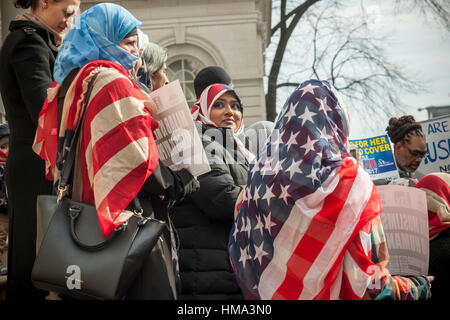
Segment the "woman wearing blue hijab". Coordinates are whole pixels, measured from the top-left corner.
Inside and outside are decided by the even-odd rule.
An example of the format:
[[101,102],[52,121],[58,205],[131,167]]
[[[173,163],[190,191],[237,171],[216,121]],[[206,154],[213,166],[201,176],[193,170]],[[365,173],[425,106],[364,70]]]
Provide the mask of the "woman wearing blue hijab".
[[121,41],[128,38],[127,36],[130,32],[137,37],[137,28],[141,27],[141,22],[135,18],[132,14],[121,6],[110,3],[102,3],[92,7],[83,13],[69,32],[65,39],[59,52],[55,63],[54,76],[56,82],[61,84],[71,70],[81,67],[89,62],[97,60],[106,60],[116,62],[120,64],[127,70],[131,70],[135,65],[139,57],[124,49],[119,45]]
[[[176,201],[197,190],[199,184],[186,169],[174,172],[160,163],[153,131],[158,127],[150,112],[151,107],[144,103],[149,97],[134,80],[130,74],[139,58],[137,29],[141,24],[132,14],[119,5],[103,3],[92,7],[83,13],[65,38],[56,60],[54,73],[55,81],[49,89],[47,99],[42,109],[33,150],[46,161],[47,176],[58,187],[63,161],[67,156],[67,146],[71,146],[75,130],[80,126],[81,132],[76,148],[77,154],[69,194],[72,199],[95,205],[101,230],[105,238],[128,219],[134,208],[133,199],[138,198],[146,215],[153,214],[156,219],[168,221],[168,201]],[[126,297],[130,299],[176,299],[174,264],[176,259],[171,256],[171,233],[167,229],[153,251],[162,251],[165,262],[152,256],[147,260]],[[80,116],[87,103],[83,123],[80,124]],[[85,100],[89,86],[93,88],[86,104]]]

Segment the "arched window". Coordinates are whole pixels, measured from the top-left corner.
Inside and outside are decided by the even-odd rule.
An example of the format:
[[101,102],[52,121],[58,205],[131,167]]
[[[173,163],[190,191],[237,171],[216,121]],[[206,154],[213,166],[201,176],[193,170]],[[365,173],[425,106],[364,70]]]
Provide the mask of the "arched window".
[[189,106],[191,109],[196,100],[196,97],[194,87],[194,79],[196,75],[204,66],[201,62],[191,57],[182,57],[178,56],[170,59],[167,64],[168,65],[167,74],[169,81],[179,80]]

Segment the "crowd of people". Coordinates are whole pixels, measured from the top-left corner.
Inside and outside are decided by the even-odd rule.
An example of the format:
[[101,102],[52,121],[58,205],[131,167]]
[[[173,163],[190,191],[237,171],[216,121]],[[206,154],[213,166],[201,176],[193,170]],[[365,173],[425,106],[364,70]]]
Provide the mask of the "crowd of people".
[[[244,105],[229,74],[219,66],[208,66],[199,72],[194,81],[197,100],[191,110],[191,116],[202,142],[211,170],[199,176],[193,176],[188,169],[172,170],[159,159],[154,133],[159,124],[154,118],[155,105],[148,94],[169,83],[166,73],[167,50],[152,42],[140,29],[141,23],[129,11],[117,4],[101,3],[93,6],[74,19],[80,4],[80,0],[15,0],[16,6],[31,10],[12,21],[0,55],[0,89],[9,125],[0,126],[0,175],[5,177],[5,188],[0,183],[0,209],[9,217],[9,228],[0,228],[0,252],[8,245],[7,268],[0,264],[0,272],[7,275],[7,299],[44,299],[49,293],[32,286],[31,273],[36,256],[36,200],[38,195],[57,194],[63,164],[77,129],[81,132],[67,196],[75,200],[95,205],[103,236],[107,237],[130,217],[126,215],[136,196],[143,205],[144,211],[167,223],[169,229],[162,235],[172,257],[168,286],[174,288],[154,288],[151,270],[142,269],[139,275],[140,290],[127,293],[127,299],[243,300],[250,299],[414,299],[444,298],[450,263],[450,179],[447,173],[420,176],[416,171],[426,154],[426,142],[420,126],[411,115],[391,119],[386,131],[394,147],[394,155],[401,179],[373,181],[350,153],[348,111],[338,92],[327,81],[307,80],[293,91],[275,122],[263,121],[244,127]],[[423,189],[427,194],[430,237],[430,275],[413,276],[392,275],[386,267],[389,256],[380,215],[383,210],[376,186],[390,183]]]

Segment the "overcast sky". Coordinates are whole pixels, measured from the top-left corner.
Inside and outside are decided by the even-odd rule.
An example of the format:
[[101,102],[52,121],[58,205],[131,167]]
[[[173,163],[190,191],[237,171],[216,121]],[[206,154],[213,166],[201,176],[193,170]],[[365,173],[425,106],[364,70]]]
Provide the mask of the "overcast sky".
[[[428,21],[418,12],[394,13],[390,5],[380,5],[378,1],[373,1],[372,11],[374,15],[373,27],[389,34],[389,42],[385,48],[388,57],[391,61],[404,66],[406,73],[425,84],[428,91],[424,90],[414,95],[407,95],[402,99],[409,107],[410,112],[418,121],[427,120],[427,111],[417,111],[417,109],[433,105],[435,106],[450,105],[450,33],[443,31],[439,25],[432,21]],[[352,134],[353,139],[364,134],[364,130],[355,124]]]

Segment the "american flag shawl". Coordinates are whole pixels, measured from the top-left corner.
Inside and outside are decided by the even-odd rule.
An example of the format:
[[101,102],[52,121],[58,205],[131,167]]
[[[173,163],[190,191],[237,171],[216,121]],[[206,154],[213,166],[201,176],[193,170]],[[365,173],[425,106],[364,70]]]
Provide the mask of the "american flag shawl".
[[90,81],[94,75],[98,73],[88,104],[77,149],[77,158],[72,186],[72,199],[96,205],[100,226],[105,237],[130,217],[131,212],[124,210],[139,191],[147,178],[152,174],[159,160],[153,131],[158,125],[142,101],[149,98],[129,77],[128,71],[119,64],[111,61],[98,60],[87,64],[79,70],[67,91],[62,113],[61,124],[57,136],[57,96],[62,86],[54,82],[48,90],[48,95],[40,114],[33,150],[46,161],[47,177],[57,183],[61,172],[63,161],[68,154],[68,150],[85,104],[85,96]]
[[255,156],[247,149],[245,147],[241,140],[237,136],[243,133],[244,131],[243,110],[243,106],[239,96],[234,89],[224,84],[212,84],[204,89],[200,96],[194,105],[191,110],[191,115],[193,120],[209,126],[218,127],[210,118],[210,113],[213,106],[217,99],[225,93],[227,92],[231,92],[234,94],[242,108],[242,116],[240,125],[237,131],[233,133],[237,146],[244,156],[249,163],[253,160]]
[[326,81],[310,80],[301,84],[292,94],[283,108],[271,136],[250,167],[247,185],[243,193],[243,202],[230,234],[229,243],[230,258],[240,286],[247,299],[361,299],[371,280],[373,262],[369,254],[371,245],[370,231],[362,229],[383,210],[377,192],[366,172],[350,156],[348,149],[349,121],[347,111],[335,90]]
[[6,162],[8,157],[8,152],[3,152],[5,151],[0,150],[0,165],[6,166]]
[[441,232],[450,227],[450,174],[446,173],[441,173],[439,172],[426,175],[414,186],[426,192],[427,199],[429,226],[429,235],[431,241],[438,236]]

